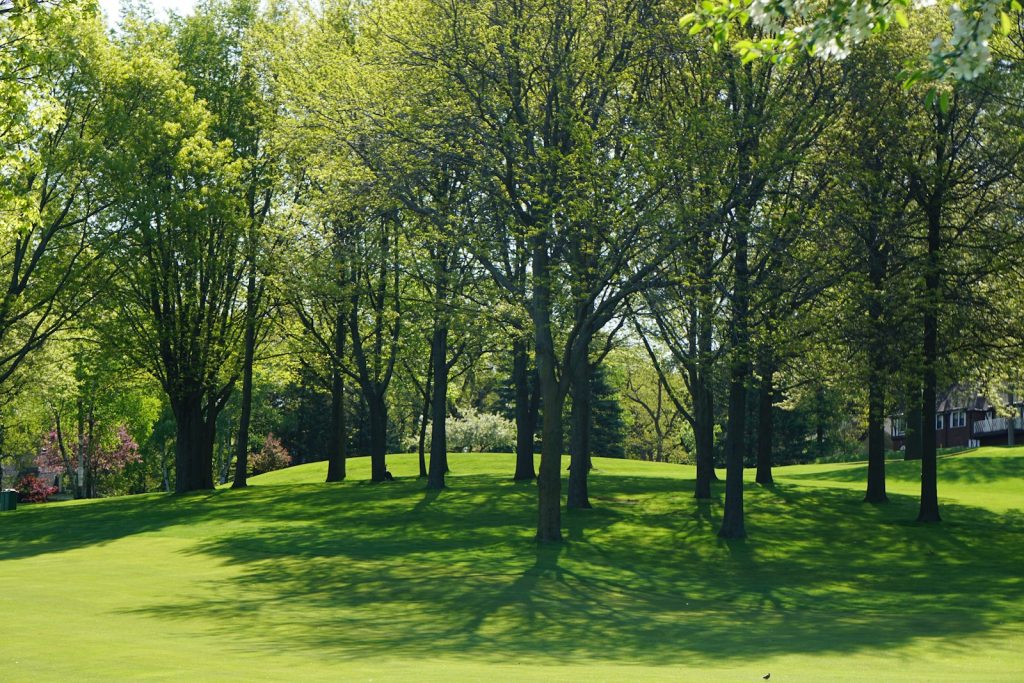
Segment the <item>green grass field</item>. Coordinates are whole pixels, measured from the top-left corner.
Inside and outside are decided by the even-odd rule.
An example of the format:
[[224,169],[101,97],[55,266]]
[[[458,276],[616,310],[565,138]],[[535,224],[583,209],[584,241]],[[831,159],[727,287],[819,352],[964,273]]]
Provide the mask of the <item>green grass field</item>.
[[1024,450],[984,449],[939,460],[942,525],[916,525],[917,463],[889,463],[890,505],[862,505],[863,463],[778,468],[776,488],[747,487],[748,541],[724,543],[716,538],[723,485],[709,504],[692,500],[692,467],[598,459],[590,490],[596,509],[563,516],[567,544],[541,548],[531,541],[536,488],[511,482],[512,455],[452,455],[450,489],[438,494],[424,491],[411,456],[388,457],[397,482],[370,485],[366,460],[352,460],[348,483],[324,485],[325,463],[298,467],[255,478],[250,489],[175,497],[160,495],[30,506],[0,515],[0,680],[220,680],[759,681],[768,672],[774,681],[1023,681],[1024,669]]

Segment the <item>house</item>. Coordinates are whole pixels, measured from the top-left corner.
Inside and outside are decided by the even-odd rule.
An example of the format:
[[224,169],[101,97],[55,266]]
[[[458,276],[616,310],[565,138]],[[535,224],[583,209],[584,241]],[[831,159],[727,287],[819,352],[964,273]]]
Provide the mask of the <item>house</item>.
[[[935,419],[936,441],[938,448],[987,446],[1008,444],[1009,440],[1008,429],[1012,426],[1014,433],[1014,443],[1024,443],[1024,400],[1011,394],[1000,395],[1001,404],[1013,407],[1015,414],[1013,418],[998,416],[996,408],[984,395],[958,387],[954,387],[938,398],[936,404]],[[895,415],[889,421],[894,450],[901,450],[905,447],[906,429],[906,418],[902,415]]]
[[36,466],[26,467],[21,467],[14,465],[3,464],[0,470],[0,477],[2,477],[2,487],[5,488],[13,487],[20,478],[27,475],[35,476],[49,484],[58,488],[58,493],[64,493],[63,480],[63,469],[41,468]]

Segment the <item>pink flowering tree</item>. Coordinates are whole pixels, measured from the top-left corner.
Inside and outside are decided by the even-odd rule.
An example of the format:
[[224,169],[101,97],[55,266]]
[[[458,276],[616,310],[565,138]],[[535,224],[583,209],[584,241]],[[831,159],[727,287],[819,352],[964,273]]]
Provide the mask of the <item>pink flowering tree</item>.
[[92,465],[95,471],[103,474],[120,473],[130,464],[141,462],[141,456],[138,445],[128,431],[126,426],[122,424],[117,428],[115,445],[109,449],[97,448],[94,453]]
[[51,430],[41,446],[35,462],[42,472],[58,472],[63,471],[68,478],[73,477],[73,467],[72,460],[60,446],[60,442],[56,430]]
[[250,474],[255,475],[287,467],[291,464],[292,460],[291,456],[278,438],[271,433],[267,435],[261,448],[257,451],[249,455],[249,462]]
[[84,480],[83,485],[90,497],[95,495],[97,485],[102,482],[111,483],[123,474],[128,465],[142,461],[139,445],[130,434],[126,426],[122,424],[117,428],[112,444],[104,444],[85,436],[80,444],[74,443],[67,447],[62,448],[57,432],[52,430],[44,441],[36,458],[36,465],[43,471],[63,471],[69,479],[74,479],[76,466],[79,461],[80,449]]

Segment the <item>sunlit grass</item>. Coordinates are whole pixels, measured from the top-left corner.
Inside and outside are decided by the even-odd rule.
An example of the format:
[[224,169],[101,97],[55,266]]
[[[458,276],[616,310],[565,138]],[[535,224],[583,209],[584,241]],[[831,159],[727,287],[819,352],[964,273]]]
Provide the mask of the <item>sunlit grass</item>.
[[774,680],[1016,680],[1024,676],[1024,450],[986,449],[940,461],[943,524],[916,525],[917,463],[889,463],[891,504],[876,507],[862,504],[863,463],[778,468],[775,488],[747,486],[748,541],[725,543],[714,537],[721,512],[721,485],[713,502],[692,500],[692,467],[598,459],[591,491],[596,508],[563,516],[567,544],[540,548],[532,542],[536,488],[512,482],[513,456],[452,454],[448,491],[425,492],[412,456],[388,457],[396,482],[372,485],[366,459],[349,461],[349,481],[326,486],[323,462],[253,478],[251,489],[175,497],[159,495],[30,507],[0,516],[0,602],[9,628],[0,637],[0,663],[21,680],[201,679],[350,680],[757,680],[770,671]]

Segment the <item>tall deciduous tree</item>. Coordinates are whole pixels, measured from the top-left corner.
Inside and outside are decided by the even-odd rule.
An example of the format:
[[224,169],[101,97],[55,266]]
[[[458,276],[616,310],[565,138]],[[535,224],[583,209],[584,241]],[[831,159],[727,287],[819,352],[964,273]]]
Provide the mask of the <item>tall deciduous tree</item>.
[[[639,47],[654,17],[650,3],[614,3],[598,6],[568,0],[551,3],[494,1],[457,7],[428,0],[386,30],[393,35],[412,24],[434,27],[428,32],[401,32],[409,53],[406,59],[442,76],[453,115],[464,122],[465,135],[460,150],[498,220],[506,221],[513,240],[521,240],[529,256],[525,297],[516,302],[530,314],[542,410],[542,448],[538,492],[538,541],[560,541],[560,462],[563,446],[562,410],[575,373],[588,359],[592,337],[612,318],[627,296],[641,288],[655,268],[649,263],[639,266],[638,253],[650,254],[659,236],[645,220],[632,220],[648,193],[628,169],[630,113],[639,100],[635,68],[644,52]],[[499,285],[513,297],[524,293],[495,256],[490,237],[470,241],[470,248]],[[570,490],[574,506],[587,507],[585,462],[572,465]],[[608,194],[594,194],[590,183],[600,175]]]
[[235,466],[232,486],[237,489],[246,485],[253,387],[253,363],[267,314],[269,272],[281,242],[269,233],[273,197],[278,187],[278,156],[273,149],[271,137],[275,113],[272,83],[265,72],[266,60],[261,59],[253,36],[259,29],[258,4],[249,0],[206,0],[189,17],[176,19],[172,25],[179,67],[186,81],[211,114],[210,134],[213,141],[230,141],[232,155],[239,163],[240,220],[245,226],[243,256],[245,264],[244,319],[240,372],[242,383],[238,431],[235,447]]
[[0,280],[0,395],[30,354],[36,351],[77,316],[92,297],[91,279],[97,277],[107,247],[117,236],[102,229],[99,218],[124,190],[123,166],[115,153],[123,131],[119,121],[121,105],[116,94],[116,75],[120,67],[95,7],[84,2],[57,6],[19,2],[11,6],[0,20],[0,168]]
[[241,184],[242,164],[235,158],[230,140],[214,141],[213,119],[175,68],[175,47],[161,28],[137,23],[123,41],[128,60],[118,86],[125,99],[123,163],[133,171],[128,180],[133,192],[118,206],[117,221],[125,233],[116,252],[117,272],[111,283],[112,300],[120,305],[122,322],[131,330],[124,348],[162,383],[176,420],[175,491],[182,492],[213,487],[212,463],[216,421],[237,380],[239,344],[243,327],[240,312],[240,286],[245,274],[243,246],[246,226]]

